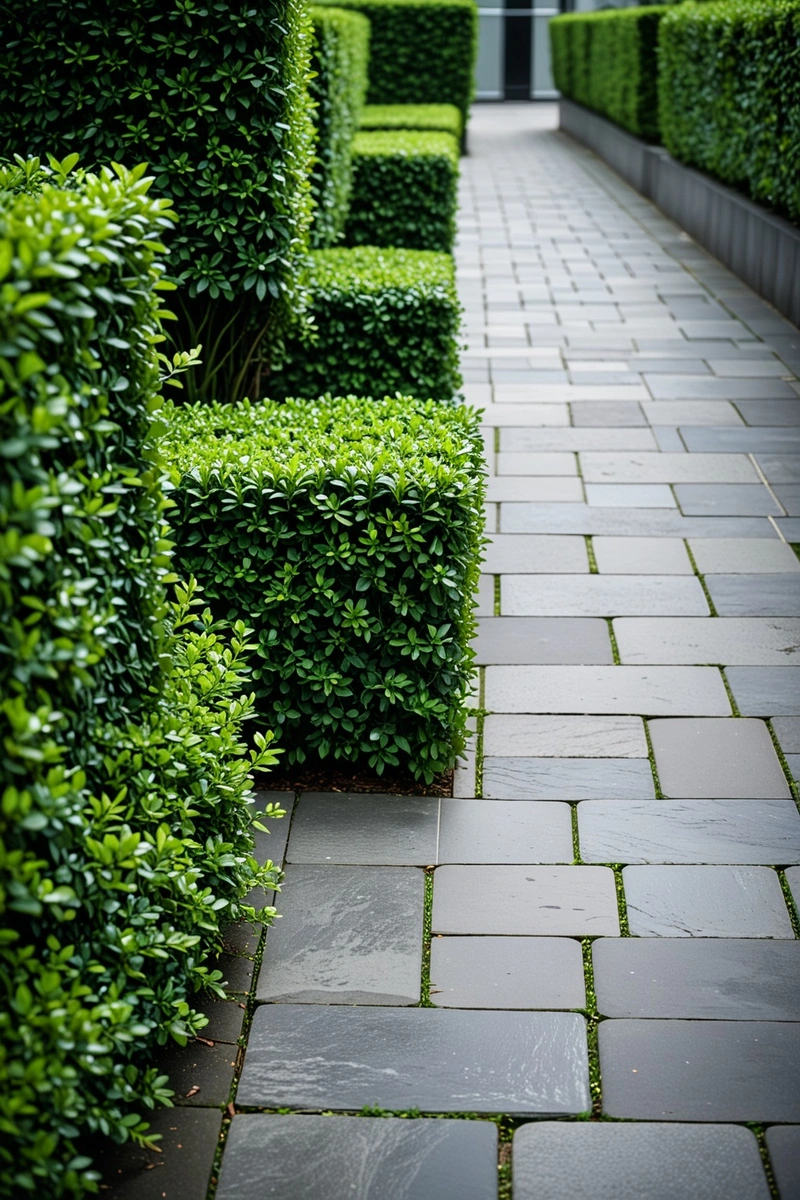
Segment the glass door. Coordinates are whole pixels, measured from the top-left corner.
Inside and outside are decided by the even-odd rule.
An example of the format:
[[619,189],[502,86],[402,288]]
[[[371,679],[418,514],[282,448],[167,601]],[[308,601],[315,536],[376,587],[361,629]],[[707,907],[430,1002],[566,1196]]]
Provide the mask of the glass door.
[[[568,0],[481,0],[479,7],[479,40],[477,65],[476,96],[478,100],[506,100],[555,99],[558,94],[554,86],[551,69],[548,24],[552,17],[567,9]],[[596,0],[582,0],[592,4]]]

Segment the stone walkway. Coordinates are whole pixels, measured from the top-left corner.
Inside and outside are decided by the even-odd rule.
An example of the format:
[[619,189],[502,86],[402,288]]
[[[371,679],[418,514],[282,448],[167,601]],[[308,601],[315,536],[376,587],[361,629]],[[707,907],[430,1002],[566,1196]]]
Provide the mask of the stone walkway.
[[[268,934],[243,1069],[234,1081],[243,1010],[233,1002],[213,1010],[208,1046],[188,1047],[178,1064],[188,1094],[166,1125],[187,1147],[203,1122],[219,1130],[219,1106],[234,1099],[215,1200],[498,1200],[553,1200],[757,1200],[800,1195],[800,821],[796,805],[800,750],[800,564],[789,542],[800,542],[800,338],[797,332],[591,155],[556,132],[553,107],[477,106],[463,172],[458,265],[470,345],[464,356],[468,398],[486,408],[490,543],[481,590],[479,718],[473,752],[457,776],[454,800],[302,795],[267,851],[289,835],[282,918]],[[250,991],[255,941],[234,943],[226,968],[234,993]],[[209,1170],[198,1152],[184,1169]]]

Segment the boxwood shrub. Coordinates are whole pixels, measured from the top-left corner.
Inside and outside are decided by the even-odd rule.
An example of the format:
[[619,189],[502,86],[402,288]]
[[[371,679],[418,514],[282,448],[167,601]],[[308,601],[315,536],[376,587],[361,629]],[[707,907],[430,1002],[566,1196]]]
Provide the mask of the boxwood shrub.
[[553,18],[549,24],[555,85],[563,95],[607,117],[636,135],[652,141],[659,140],[657,105],[657,46],[659,21],[667,10],[664,6],[613,9],[590,13],[574,13]]
[[358,128],[366,94],[369,47],[369,21],[362,13],[332,8],[318,7],[311,10],[314,32],[310,88],[315,107],[313,116],[316,136],[315,162],[312,174],[312,187],[315,203],[312,244],[318,247],[330,246],[341,237],[348,211],[352,181],[352,140]]
[[395,130],[359,132],[353,142],[354,180],[349,214],[345,232],[347,244],[402,247],[427,250],[450,251],[454,240],[457,203],[458,147],[456,140],[447,133]]
[[0,145],[4,153],[79,153],[84,166],[147,161],[161,195],[172,198],[180,208],[181,222],[169,236],[171,269],[183,285],[174,300],[181,322],[174,337],[180,350],[203,343],[203,369],[186,378],[189,393],[232,395],[250,385],[253,363],[274,331],[277,317],[302,305],[298,286],[311,218],[310,170],[313,141],[308,88],[311,25],[302,0],[269,0],[249,7],[236,0],[199,4],[177,0],[117,0],[112,4],[37,0],[34,11],[22,2],[12,3],[0,49]]
[[800,223],[800,2],[794,0],[727,0],[723,3],[688,3],[669,10],[661,25],[659,43],[659,119],[664,144],[675,157],[711,173]]
[[322,395],[329,387],[341,393],[381,396],[405,391],[423,399],[451,399],[461,385],[457,342],[461,311],[456,291],[453,261],[449,254],[358,246],[313,252],[306,284],[310,295],[310,310],[316,329],[314,344],[297,339],[287,344],[287,360],[282,369],[271,377],[269,387],[273,398]]
[[259,661],[255,671],[259,712],[267,727],[276,729],[289,763],[326,758],[366,764],[378,771],[399,765],[426,782],[451,765],[464,743],[465,705],[472,673],[473,610],[482,541],[484,474],[478,414],[465,407],[396,397],[381,400],[325,397],[316,401],[184,407],[169,420],[166,450],[175,486],[177,557],[182,569],[199,575],[215,613],[231,621],[247,617],[255,627]]
[[170,227],[169,201],[150,199],[143,168],[70,176],[70,160],[47,172],[35,161],[0,170],[0,701],[0,1196],[56,1199],[96,1190],[96,1176],[75,1142],[87,1132],[141,1140],[146,1128],[142,1113],[167,1099],[167,1081],[152,1064],[153,1042],[188,1038],[205,1023],[192,1006],[192,992],[222,979],[208,959],[221,943],[221,925],[245,912],[241,899],[258,878],[270,887],[276,872],[254,861],[248,770],[274,758],[262,737],[250,755],[240,734],[252,702],[242,696],[247,629],[240,624],[227,644],[195,609],[194,585],[182,587],[173,606],[165,591],[171,577],[161,475],[152,425],[159,383],[159,288],[164,283],[160,240]]
[[461,113],[454,104],[397,104],[395,105],[365,105],[361,113],[360,128],[365,129],[396,129],[447,132],[460,141],[463,124]]

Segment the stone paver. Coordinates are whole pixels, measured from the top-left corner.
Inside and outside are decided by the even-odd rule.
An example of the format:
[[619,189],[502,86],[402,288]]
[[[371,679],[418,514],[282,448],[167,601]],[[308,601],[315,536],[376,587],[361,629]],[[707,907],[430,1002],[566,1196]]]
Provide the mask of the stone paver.
[[681,512],[688,517],[709,515],[732,516],[784,516],[782,508],[763,484],[715,484],[693,483],[689,484],[676,484],[674,489]]
[[582,954],[579,942],[571,938],[437,937],[433,939],[431,949],[431,1000],[437,1007],[461,1007],[469,1009],[582,1009],[586,1004]]
[[[639,713],[652,716],[692,715],[705,716],[730,715],[730,706],[719,671],[709,667],[660,667],[644,668],[625,666],[600,667],[578,666],[493,666],[486,670],[486,706],[490,711],[517,713],[565,713],[626,714]],[[800,714],[800,693],[796,711]]]
[[746,455],[645,453],[635,454],[611,453],[596,453],[588,451],[578,454],[585,483],[698,484],[755,484],[759,481],[756,470]]
[[205,1200],[208,1193],[212,1169],[221,1131],[222,1113],[214,1108],[186,1108],[159,1109],[147,1115],[148,1134],[160,1139],[147,1146],[138,1146],[131,1140],[121,1147],[109,1142],[107,1149],[93,1165],[100,1168],[103,1178],[101,1195],[109,1200],[193,1200]]
[[770,575],[767,588],[759,575],[706,575],[706,583],[715,607],[720,616],[800,616],[800,574]]
[[577,664],[613,664],[613,653],[607,624],[604,619],[585,617],[521,617],[487,616],[479,619],[476,643],[476,661],[480,664],[517,664],[521,663],[542,664],[571,662]]
[[524,573],[588,573],[589,567],[585,540],[580,537],[494,534],[487,545],[482,569],[485,573],[498,574],[507,572]]
[[501,613],[507,616],[557,616],[684,615],[708,615],[708,606],[699,581],[693,577],[650,575],[646,576],[595,574],[573,578],[570,588],[566,591],[562,576],[508,574],[501,578]]
[[725,674],[737,705],[742,715],[761,716],[791,716],[800,715],[800,667],[788,666],[733,666],[727,668]]
[[525,1124],[515,1131],[513,1146],[514,1177],[513,1200],[568,1200],[589,1195],[595,1200],[706,1200],[768,1200],[770,1194],[755,1136],[749,1130],[731,1125],[688,1125],[674,1126],[643,1122],[638,1124],[537,1122]]
[[437,861],[442,864],[502,864],[571,863],[573,859],[572,824],[569,806],[561,803],[530,803],[499,799],[490,803],[483,800],[461,799],[444,799],[442,803]]
[[782,1200],[792,1200],[800,1194],[800,1125],[784,1126],[773,1126],[766,1131],[766,1143],[779,1193]]
[[680,539],[621,537],[600,537],[593,538],[593,549],[598,569],[601,574],[622,575],[629,574],[649,577],[655,576],[690,575],[694,572],[684,544]]
[[292,827],[287,854],[289,862],[347,865],[428,865],[435,862],[439,807],[439,801],[434,798],[374,795],[316,794],[306,793],[299,800]]
[[486,757],[484,761],[483,786],[485,796],[524,800],[578,800],[604,798],[608,796],[639,799],[655,796],[652,772],[648,761],[628,758],[530,758],[514,756],[510,757]]
[[789,788],[765,722],[752,719],[669,719],[650,721],[649,730],[662,792],[666,797],[771,798],[790,796]]
[[691,664],[718,663],[730,666],[784,665],[800,653],[800,620],[793,618],[722,617],[712,620],[689,618],[619,618],[613,622],[621,662],[625,664]]
[[626,866],[622,875],[631,936],[654,937],[726,937],[793,938],[794,934],[777,873],[765,866],[648,866]]
[[615,935],[620,931],[613,871],[604,867],[560,866],[542,867],[495,866],[441,866],[435,873],[432,927],[435,933],[462,935],[567,936]]
[[[692,539],[688,543],[700,574],[777,574],[800,573],[800,561],[787,543],[769,539]],[[761,588],[771,587],[771,581],[761,581]]]
[[[497,757],[546,757],[647,758],[648,752],[643,720],[637,717],[613,716],[574,716],[509,714],[500,716],[490,715],[485,718],[483,733],[485,755]],[[800,752],[800,728],[798,728],[798,748]]]

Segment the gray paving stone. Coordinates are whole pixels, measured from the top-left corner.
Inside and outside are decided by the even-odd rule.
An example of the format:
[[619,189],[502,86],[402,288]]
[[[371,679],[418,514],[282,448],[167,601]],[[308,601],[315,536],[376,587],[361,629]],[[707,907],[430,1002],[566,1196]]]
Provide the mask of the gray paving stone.
[[603,938],[592,943],[593,972],[599,1014],[619,1018],[800,1021],[800,942],[771,940]]
[[423,1119],[335,1117],[308,1115],[241,1114],[234,1117],[228,1136],[217,1193],[218,1200],[261,1200],[274,1195],[297,1200],[411,1200],[426,1200],[443,1195],[442,1188],[452,1187],[464,1200],[495,1200],[497,1192],[497,1129],[491,1122],[444,1119]]
[[666,453],[685,453],[686,449],[677,427],[672,427],[664,425],[654,425],[652,428],[660,450]]
[[[486,668],[485,703],[488,711],[517,713],[636,714],[655,716],[728,716],[730,707],[719,670],[712,667],[680,667],[668,666],[648,668],[619,666],[501,666]],[[800,714],[800,693],[796,710]]]
[[788,770],[793,780],[800,780],[800,755],[786,755],[785,757]]
[[[616,427],[611,429],[582,427],[534,429],[514,426],[510,422],[501,428],[500,441],[501,450],[498,456],[498,471],[503,473],[520,474],[529,468],[531,455],[542,452],[575,452],[583,450],[603,451],[608,450],[653,450],[657,449],[652,433],[647,428]],[[502,424],[496,418],[495,405],[484,416],[484,422],[490,425]]]
[[800,1126],[785,1126],[773,1126],[766,1131],[766,1143],[781,1200],[796,1200],[800,1195]]
[[737,407],[749,426],[795,426],[800,424],[800,407],[796,393],[793,399],[762,400],[758,401],[742,400],[737,401]]
[[[526,454],[526,471],[517,471],[500,469],[497,473],[498,477],[507,477],[518,478],[526,475],[545,477],[564,477],[577,475],[577,459],[575,454],[570,452],[542,452]],[[501,466],[505,465],[505,456],[500,455]]]
[[537,803],[508,799],[445,799],[442,804],[437,862],[442,863],[498,863],[523,864],[546,863],[571,863],[573,859],[571,812],[568,805],[557,803]]
[[601,574],[627,574],[653,576],[692,575],[693,569],[682,540],[665,538],[601,537],[594,538],[592,542],[596,563]]
[[759,479],[756,470],[745,455],[730,454],[608,453],[581,452],[579,456],[582,474],[586,483],[689,484],[754,484]]
[[[476,616],[491,616],[494,611],[494,580],[491,575],[481,574],[479,578],[476,612]],[[487,506],[486,521],[486,527],[490,528],[497,523],[492,513],[492,506]]]
[[749,454],[778,453],[800,453],[800,430],[781,428],[717,428],[711,429],[686,427],[682,427],[682,436],[689,450],[694,452],[741,453]]
[[725,516],[757,516],[782,515],[781,508],[763,484],[732,485],[728,484],[676,484],[675,492],[681,511],[688,516],[716,515]]
[[563,1114],[584,1112],[590,1107],[585,1020],[577,1014],[464,1011],[450,1009],[321,1007],[280,1005],[259,1007],[255,1013],[236,1100],[243,1107],[272,1106],[349,1111],[371,1106],[397,1111],[415,1108],[425,1112],[503,1112],[511,1114]]
[[585,488],[587,504],[594,507],[658,509],[669,509],[677,507],[675,499],[670,487],[666,484],[648,484],[608,483],[600,484],[586,483]]
[[649,729],[662,791],[666,797],[769,798],[789,797],[789,788],[766,724],[758,719],[672,719],[650,721]]
[[785,874],[787,883],[796,909],[800,911],[800,867],[792,866],[786,870]]
[[239,1050],[237,1046],[220,1042],[209,1045],[199,1041],[193,1041],[182,1047],[174,1045],[159,1055],[158,1069],[169,1076],[169,1087],[174,1091],[173,1102],[176,1106],[208,1107],[219,1108],[228,1103],[234,1078]]
[[489,477],[487,498],[491,502],[527,501],[548,502],[583,502],[584,496],[582,482],[577,476],[568,476],[562,477],[526,475],[517,476],[497,475]]
[[433,932],[445,934],[515,936],[588,936],[604,934],[617,935],[619,930],[615,884],[612,870],[602,867],[562,866],[443,866],[437,868],[434,879]]
[[570,800],[618,798],[646,799],[655,795],[652,772],[648,760],[629,758],[566,758],[513,756],[509,757],[485,757],[484,762],[484,796],[523,800]]
[[702,398],[714,398],[758,403],[775,399],[797,400],[797,396],[789,383],[779,378],[771,377],[717,378],[709,376],[652,374],[643,377],[655,400]]
[[800,754],[800,717],[777,717],[771,724],[785,754],[789,755]]
[[220,1137],[222,1113],[214,1108],[186,1108],[161,1109],[148,1114],[149,1133],[161,1139],[144,1148],[129,1140],[123,1147],[109,1142],[105,1151],[93,1165],[102,1173],[101,1194],[109,1200],[205,1200],[209,1188],[211,1172]]
[[800,573],[799,574],[771,575],[767,582],[761,575],[707,575],[706,583],[719,616],[800,616]]
[[627,401],[592,402],[576,401],[570,405],[573,425],[577,427],[634,427],[648,424],[638,403]]
[[501,937],[434,937],[431,946],[431,1001],[439,1007],[459,1007],[471,1009],[579,1009],[586,1005],[582,955],[579,941],[568,938],[517,938],[513,940]]
[[666,425],[682,426],[686,425],[715,426],[742,426],[744,423],[741,416],[730,402],[722,400],[699,401],[695,400],[668,400],[644,403],[640,406],[648,422],[653,426]]
[[360,866],[356,867],[296,864],[289,866],[281,894],[281,918],[268,932],[256,996],[260,1002],[404,1005],[419,1003],[424,896],[424,872],[412,868]]
[[475,644],[477,664],[533,663],[538,664],[613,664],[613,654],[606,621],[596,618],[542,617],[500,617],[479,618],[477,638]]
[[795,483],[800,482],[800,454],[758,454],[757,461],[759,466],[766,477],[771,484],[784,483]]
[[246,1004],[244,1000],[203,997],[193,999],[193,1006],[208,1018],[208,1023],[200,1032],[201,1036],[215,1042],[223,1042],[233,1045],[237,1043],[242,1031],[246,1009]]
[[605,799],[581,803],[578,807],[579,840],[582,862],[593,863],[732,865],[762,865],[800,863],[800,818],[793,800],[725,800],[721,799],[644,801]]
[[800,1023],[767,1022],[610,1020],[599,1023],[600,1064],[603,1082],[603,1111],[609,1116],[642,1120],[763,1122],[800,1120],[800,1090],[797,1086],[797,1062],[800,1057]]
[[299,800],[292,828],[287,857],[290,862],[348,865],[429,865],[435,862],[439,802],[436,798],[369,795],[306,793]]
[[800,518],[785,517],[776,519],[776,523],[783,537],[790,543],[800,543]]
[[[570,577],[568,582],[560,575],[509,575],[501,577],[501,610],[504,616],[562,616],[671,615],[708,615],[708,607],[700,582],[694,576],[654,575],[647,576],[596,574]],[[800,576],[797,587],[800,593]]]
[[762,716],[785,716],[800,715],[800,668],[791,666],[734,666],[726,669],[725,673],[738,708],[743,715]]
[[647,937],[727,937],[790,938],[794,936],[777,874],[764,866],[627,866],[622,873],[631,935]]
[[718,1200],[768,1200],[770,1195],[754,1133],[734,1125],[664,1125],[656,1123],[617,1124],[604,1122],[556,1123],[527,1123],[515,1131],[513,1144],[514,1200],[568,1200],[589,1195],[595,1200]]
[[[789,545],[776,539],[692,539],[688,543],[700,574],[783,574],[800,573],[800,561]],[[772,581],[765,581],[763,587],[770,589]]]
[[587,573],[589,569],[588,558],[585,540],[578,536],[556,536],[516,534],[493,534],[486,548],[482,572],[489,574],[500,574],[511,571],[517,573]]
[[688,617],[684,618],[621,618],[614,621],[614,629],[621,661],[627,664],[690,664],[721,663],[727,665],[784,665],[800,652],[800,620],[793,618],[722,617],[712,620]]
[[488,715],[484,722],[484,754],[493,757],[513,757],[646,758],[648,754],[643,722],[639,717],[601,716],[568,716],[508,714],[502,716]]
[[501,530],[506,533],[536,533],[629,536],[700,537],[768,537],[776,532],[766,517],[687,516],[675,510],[610,509],[574,504],[532,504],[521,502],[502,505]]
[[719,376],[730,378],[751,378],[784,377],[789,373],[783,363],[773,357],[767,357],[747,359],[738,356],[731,359],[719,359],[709,358],[708,364],[712,371]]

